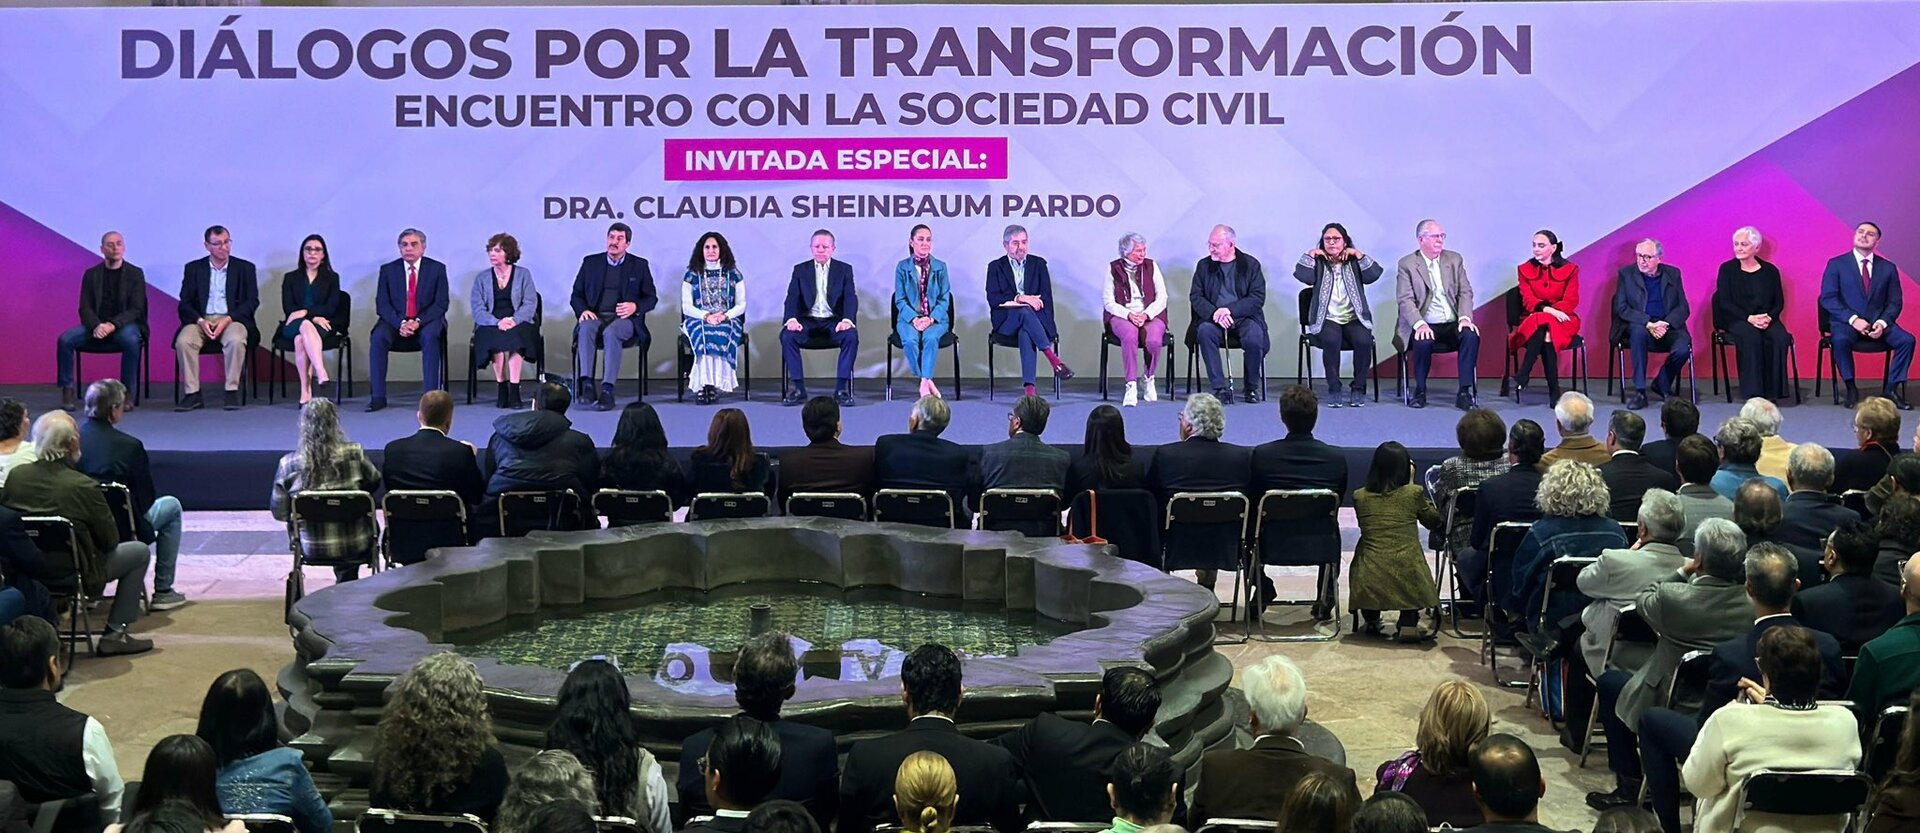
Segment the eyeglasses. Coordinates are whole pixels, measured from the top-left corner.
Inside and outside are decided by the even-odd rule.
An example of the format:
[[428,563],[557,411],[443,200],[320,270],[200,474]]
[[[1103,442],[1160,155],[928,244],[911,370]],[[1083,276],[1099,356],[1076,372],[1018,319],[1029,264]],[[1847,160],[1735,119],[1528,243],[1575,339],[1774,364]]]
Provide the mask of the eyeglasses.
[[1437,240],[1444,242],[1447,238],[1446,233],[1423,233],[1419,237]]
[[1660,254],[1648,254],[1636,253],[1635,257],[1640,260],[1650,260],[1659,258]]

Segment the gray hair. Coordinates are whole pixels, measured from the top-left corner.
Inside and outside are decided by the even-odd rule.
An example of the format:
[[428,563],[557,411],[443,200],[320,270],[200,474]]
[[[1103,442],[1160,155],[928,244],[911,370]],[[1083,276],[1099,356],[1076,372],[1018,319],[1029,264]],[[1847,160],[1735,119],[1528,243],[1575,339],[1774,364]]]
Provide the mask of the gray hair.
[[1709,518],[1700,522],[1693,535],[1694,556],[1700,562],[1700,569],[1708,575],[1733,581],[1742,581],[1744,573],[1744,562],[1743,555],[1746,548],[1746,535],[1732,520],[1724,518]]
[[1252,712],[1264,731],[1270,733],[1293,734],[1305,719],[1307,689],[1303,674],[1294,662],[1282,655],[1274,654],[1243,671],[1243,689]]
[[1664,543],[1675,543],[1685,530],[1685,515],[1682,503],[1674,492],[1664,489],[1651,489],[1644,493],[1636,518],[1639,524],[1645,527],[1647,535],[1651,540]]
[[109,419],[112,411],[126,401],[127,387],[117,379],[107,378],[96,381],[89,385],[85,393],[85,416],[95,419]]
[[1579,461],[1562,459],[1554,462],[1542,478],[1535,496],[1536,505],[1545,516],[1577,517],[1605,515],[1610,505],[1610,491],[1596,466]]
[[1557,424],[1564,430],[1579,433],[1586,433],[1593,423],[1593,404],[1591,399],[1585,395],[1576,391],[1570,391],[1563,394],[1553,407]]
[[1024,226],[1017,224],[1009,224],[1003,230],[1002,241],[1004,246],[1009,242],[1014,235],[1028,232]]
[[1191,427],[1193,434],[1211,439],[1217,439],[1224,434],[1224,410],[1219,400],[1210,393],[1197,393],[1188,397],[1181,413]]
[[1787,471],[1790,488],[1801,488],[1825,491],[1831,484],[1835,475],[1835,459],[1831,451],[1816,443],[1801,443],[1789,453]]
[[1615,442],[1621,449],[1637,451],[1643,446],[1646,429],[1646,424],[1643,418],[1629,410],[1612,411],[1609,424],[1610,431],[1614,436]]
[[71,415],[62,410],[53,410],[42,414],[33,424],[31,440],[37,451],[37,459],[41,461],[65,461],[70,462],[78,457],[78,429]]
[[1738,237],[1744,234],[1749,236],[1750,242],[1753,246],[1758,247],[1763,244],[1764,239],[1760,231],[1754,226],[1748,225],[1737,229],[1733,234],[1733,239],[1737,241]]
[[1655,256],[1663,255],[1663,246],[1659,240],[1649,237],[1643,239],[1636,244],[1636,249],[1639,245],[1652,244],[1655,248]]
[[1147,239],[1138,232],[1127,232],[1119,238],[1118,247],[1118,255],[1124,257],[1129,254],[1134,246],[1147,246]]
[[426,235],[418,229],[409,227],[402,230],[395,241],[398,243],[403,242],[406,236],[414,236],[418,238],[424,246],[427,241]]
[[1423,219],[1416,223],[1416,240],[1425,236],[1425,230],[1428,225],[1438,225],[1438,220],[1431,218]]
[[1783,419],[1780,410],[1774,402],[1764,397],[1754,397],[1747,400],[1740,409],[1737,417],[1752,421],[1762,437],[1778,436]]
[[1749,464],[1757,461],[1761,451],[1762,439],[1760,429],[1753,421],[1742,417],[1734,417],[1723,422],[1716,432],[1715,441],[1720,446],[1724,459],[1730,462],[1741,464]]
[[1230,242],[1237,242],[1237,235],[1235,231],[1231,226],[1224,224],[1219,224],[1213,227],[1212,231],[1222,232]]
[[930,395],[922,397],[914,403],[911,415],[918,423],[918,432],[931,434],[937,436],[943,432],[950,422],[951,412],[946,402],[940,397]]
[[532,833],[529,824],[533,810],[550,802],[562,800],[576,800],[590,810],[597,812],[597,799],[592,775],[572,753],[564,750],[546,750],[537,753],[522,764],[509,783],[499,805],[496,822],[492,829],[501,833]]

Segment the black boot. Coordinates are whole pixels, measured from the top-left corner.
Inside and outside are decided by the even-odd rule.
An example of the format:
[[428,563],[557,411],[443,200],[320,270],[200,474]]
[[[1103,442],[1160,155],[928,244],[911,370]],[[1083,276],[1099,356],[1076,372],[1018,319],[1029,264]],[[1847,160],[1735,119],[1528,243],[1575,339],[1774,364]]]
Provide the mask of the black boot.
[[510,407],[509,391],[507,382],[502,381],[497,383],[497,389],[496,407],[502,409],[506,409]]
[[508,383],[506,388],[507,398],[507,407],[511,409],[520,409],[524,407],[524,402],[522,398],[521,391],[519,383]]

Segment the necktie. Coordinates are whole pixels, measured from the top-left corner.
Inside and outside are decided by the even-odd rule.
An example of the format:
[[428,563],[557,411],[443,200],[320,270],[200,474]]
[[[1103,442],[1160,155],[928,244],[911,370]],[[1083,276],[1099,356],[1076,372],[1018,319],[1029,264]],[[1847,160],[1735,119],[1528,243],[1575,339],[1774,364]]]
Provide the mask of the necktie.
[[405,317],[409,319],[418,318],[417,293],[417,264],[409,264],[408,267]]
[[1871,260],[1867,258],[1863,258],[1860,262],[1863,285],[1863,295],[1867,296],[1870,303],[1871,281]]

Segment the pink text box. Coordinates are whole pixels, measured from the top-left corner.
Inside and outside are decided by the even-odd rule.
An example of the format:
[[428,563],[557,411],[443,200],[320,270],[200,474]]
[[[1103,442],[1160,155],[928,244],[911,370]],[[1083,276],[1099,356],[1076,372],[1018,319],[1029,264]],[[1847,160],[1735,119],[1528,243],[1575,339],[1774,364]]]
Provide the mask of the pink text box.
[[1003,180],[1007,178],[1007,141],[1005,137],[908,137],[890,138],[665,139],[664,178],[669,181],[933,180]]

